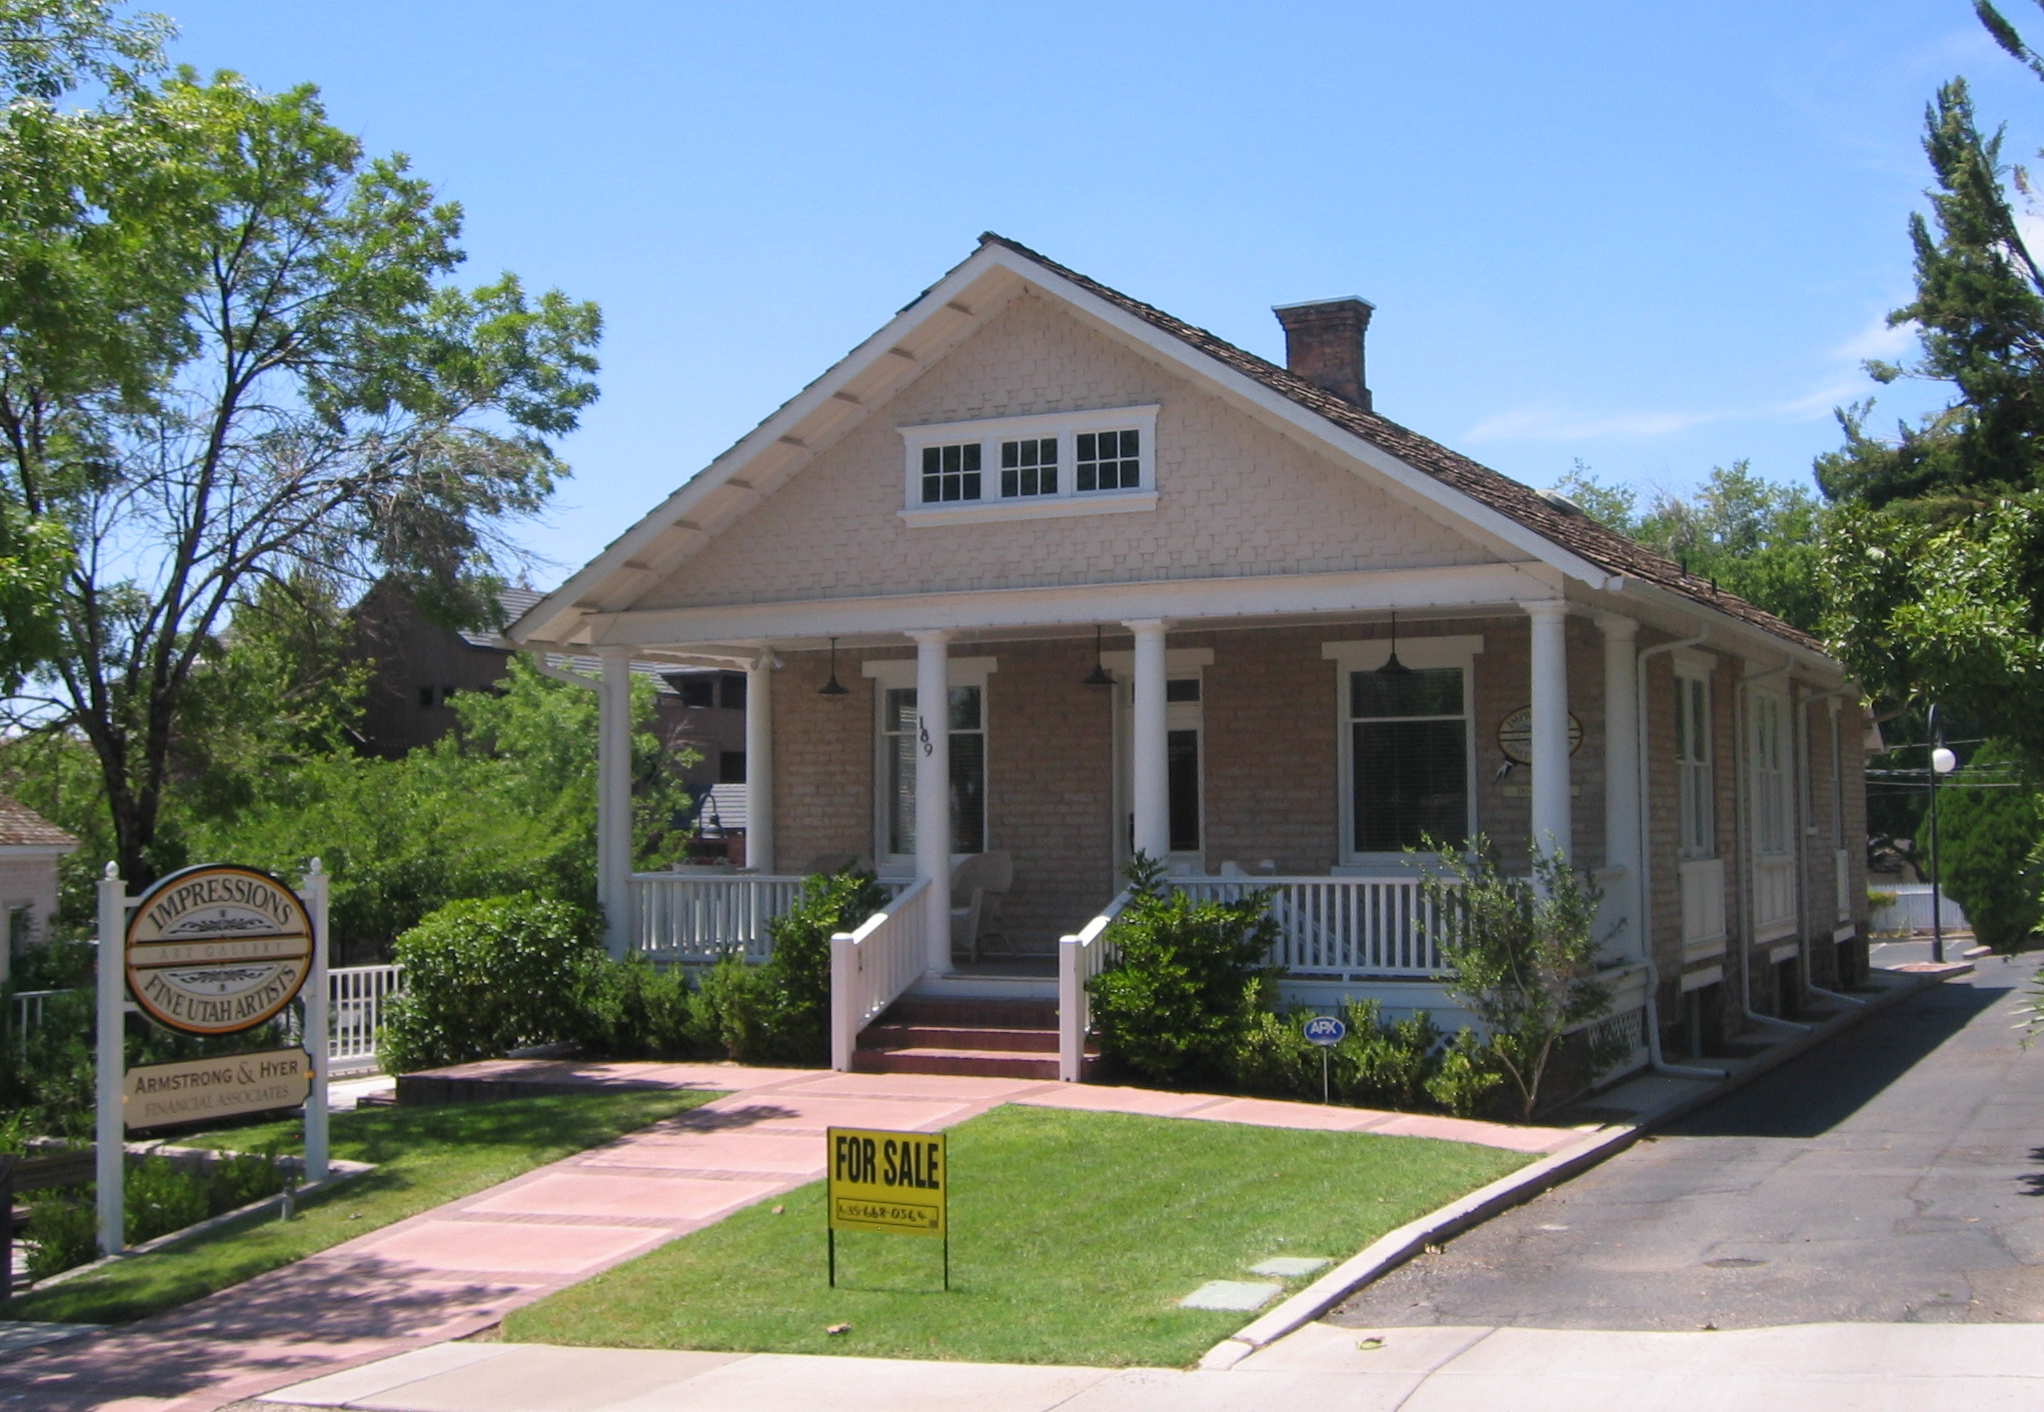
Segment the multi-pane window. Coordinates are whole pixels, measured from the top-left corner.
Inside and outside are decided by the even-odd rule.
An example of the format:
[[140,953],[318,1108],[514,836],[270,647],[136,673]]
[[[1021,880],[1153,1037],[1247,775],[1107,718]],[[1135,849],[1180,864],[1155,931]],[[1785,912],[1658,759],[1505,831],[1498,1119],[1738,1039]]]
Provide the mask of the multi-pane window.
[[1141,434],[1136,428],[1095,432],[1081,432],[1076,436],[1075,463],[1076,490],[1080,493],[1137,488],[1141,485]]
[[1754,801],[1757,847],[1762,854],[1783,854],[1789,849],[1789,794],[1783,704],[1780,697],[1758,693],[1753,697]]
[[1054,437],[1033,437],[1019,440],[1001,441],[1001,493],[1004,498],[1058,494],[1058,439]]
[[1709,685],[1703,676],[1678,675],[1675,680],[1676,699],[1675,746],[1678,783],[1679,849],[1683,858],[1707,858],[1715,856],[1714,806],[1715,794],[1712,777]]
[[[986,736],[982,689],[975,684],[950,687],[948,710],[952,852],[977,853],[985,850],[986,780]],[[883,767],[885,774],[884,834],[887,854],[906,856],[915,852],[916,770],[924,729],[918,711],[915,688],[887,688],[883,694],[881,727]]]
[[923,447],[921,458],[921,500],[926,504],[979,500],[981,496],[982,449],[978,441]]
[[1423,838],[1459,844],[1468,834],[1468,721],[1464,670],[1456,666],[1388,674],[1372,670],[1348,672],[1346,699],[1352,853],[1390,853],[1421,846]]
[[1084,411],[1040,413],[1007,418],[902,427],[907,455],[907,493],[904,514],[912,524],[958,523],[979,520],[1120,512],[1154,508],[1155,405]]

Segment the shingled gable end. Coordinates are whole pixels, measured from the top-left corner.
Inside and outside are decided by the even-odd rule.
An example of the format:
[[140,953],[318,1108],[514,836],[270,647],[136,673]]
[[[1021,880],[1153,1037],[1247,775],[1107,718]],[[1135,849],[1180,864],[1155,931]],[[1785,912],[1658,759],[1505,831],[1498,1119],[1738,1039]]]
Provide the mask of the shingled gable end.
[[[1286,989],[1313,1004],[1374,995],[1390,1009],[1448,1011],[1431,956],[1398,918],[1413,886],[1405,846],[1483,832],[1515,859],[1552,847],[1600,875],[1623,959],[1617,1024],[1644,1057],[1653,1039],[1695,1046],[1752,1010],[1783,1012],[1862,965],[1858,706],[1841,669],[1811,638],[1559,504],[1372,411],[1362,357],[1370,306],[1356,299],[1280,307],[1294,368],[1281,367],[1001,237],[987,234],[972,255],[680,489],[509,629],[519,647],[601,657],[614,699],[632,659],[746,670],[752,879],[628,875],[621,751],[606,756],[602,876],[613,947],[710,948],[677,920],[715,888],[752,900],[819,859],[862,858],[905,890],[873,944],[900,947],[889,985],[843,997],[837,1061],[852,1063],[856,1032],[907,989],[926,994],[1055,993],[1060,937],[1077,934],[1115,897],[1119,868],[1136,849],[1167,860],[1189,887],[1219,889],[1244,871],[1276,880]],[[949,731],[929,731],[914,706],[942,685],[951,697]]]

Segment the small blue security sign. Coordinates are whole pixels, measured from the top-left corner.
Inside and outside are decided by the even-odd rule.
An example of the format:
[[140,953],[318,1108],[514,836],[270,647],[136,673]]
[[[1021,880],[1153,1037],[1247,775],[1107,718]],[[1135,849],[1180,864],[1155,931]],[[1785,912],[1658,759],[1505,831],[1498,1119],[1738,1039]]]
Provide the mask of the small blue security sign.
[[1304,1038],[1311,1044],[1330,1047],[1338,1044],[1346,1034],[1346,1023],[1337,1017],[1327,1016],[1314,1016],[1306,1021],[1304,1027]]

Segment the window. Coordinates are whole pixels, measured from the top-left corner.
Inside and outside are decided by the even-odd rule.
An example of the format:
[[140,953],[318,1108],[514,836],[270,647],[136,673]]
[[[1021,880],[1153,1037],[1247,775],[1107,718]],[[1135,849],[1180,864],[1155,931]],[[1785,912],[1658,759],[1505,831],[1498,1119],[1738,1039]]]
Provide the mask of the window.
[[1789,848],[1789,797],[1783,700],[1777,695],[1756,692],[1752,700],[1755,833],[1758,852],[1773,855],[1785,854]]
[[1378,671],[1388,656],[1388,640],[1326,644],[1322,650],[1338,667],[1340,787],[1344,862],[1385,862],[1427,839],[1459,844],[1473,832],[1472,741],[1470,722],[1471,675],[1482,638],[1473,636],[1409,639],[1400,643],[1400,659],[1411,671],[1387,677]]
[[1145,510],[1155,507],[1154,456],[1156,405],[1083,412],[1052,413],[985,421],[901,428],[907,451],[907,494],[903,516],[912,525]]
[[7,910],[7,928],[9,956],[18,960],[34,940],[35,931],[33,910],[31,905],[10,905]]
[[[916,841],[916,769],[924,726],[915,685],[916,663],[912,660],[890,659],[863,663],[862,674],[876,679],[880,716],[877,726],[876,856],[888,873],[913,870]],[[945,720],[949,731],[951,850],[954,855],[978,853],[987,849],[987,723],[984,685],[995,664],[993,658],[956,658],[948,663],[950,686]]]
[[742,710],[746,707],[748,685],[746,674],[738,672],[726,672],[719,675],[719,705],[726,710]]
[[706,673],[672,677],[683,707],[693,709],[708,708],[714,705],[715,677]]
[[746,752],[741,750],[723,750],[718,755],[717,784],[743,784],[747,782],[746,769]]
[[1715,795],[1712,766],[1710,694],[1707,668],[1678,666],[1675,681],[1675,748],[1678,783],[1679,855],[1687,860],[1715,857]]

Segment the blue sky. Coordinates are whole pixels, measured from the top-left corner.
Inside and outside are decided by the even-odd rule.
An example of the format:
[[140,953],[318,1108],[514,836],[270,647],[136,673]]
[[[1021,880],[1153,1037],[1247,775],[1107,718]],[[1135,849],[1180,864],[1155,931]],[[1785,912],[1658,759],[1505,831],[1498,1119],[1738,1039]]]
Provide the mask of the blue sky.
[[[1352,293],[1375,302],[1368,370],[1378,410],[1534,486],[1549,485],[1579,457],[1603,480],[1680,493],[1739,457],[1771,479],[1808,485],[1811,457],[1839,443],[1831,407],[1875,391],[1859,361],[1907,351],[1884,318],[1911,290],[1906,214],[1923,206],[1922,110],[1941,80],[1966,74],[1983,117],[2011,123],[2008,156],[2026,159],[2044,139],[2037,84],[1991,47],[1963,0],[1720,0],[1716,5],[1123,4],[535,4],[520,0],[158,0],[183,30],[173,54],[202,69],[234,68],[266,88],[317,83],[334,120],[379,152],[398,150],[465,212],[473,281],[506,269],[604,307],[603,397],[562,449],[576,471],[533,543],[559,566],[534,576],[543,588],[578,565],[995,231],[1281,362],[1271,305]],[[1935,387],[1884,389],[1877,423],[1936,404]]]

